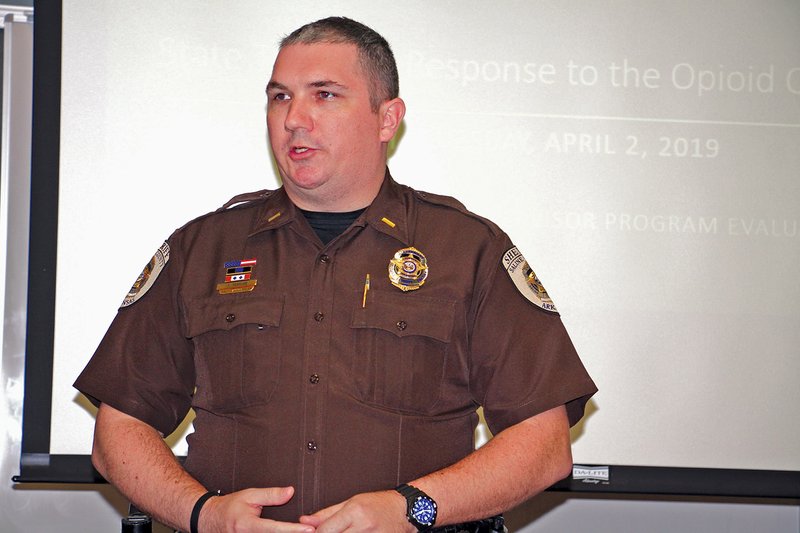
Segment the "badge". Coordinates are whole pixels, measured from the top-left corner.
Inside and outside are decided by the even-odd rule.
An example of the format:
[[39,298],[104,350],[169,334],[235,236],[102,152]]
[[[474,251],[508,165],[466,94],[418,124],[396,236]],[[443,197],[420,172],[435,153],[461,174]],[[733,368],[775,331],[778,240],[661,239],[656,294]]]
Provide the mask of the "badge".
[[216,288],[219,294],[231,294],[252,291],[257,284],[257,280],[252,278],[253,274],[253,269],[257,262],[257,259],[245,259],[241,260],[229,261],[224,264],[225,271],[223,283],[219,283]]
[[143,270],[136,280],[123,301],[120,307],[123,308],[130,306],[143,296],[150,289],[165,266],[169,259],[170,248],[167,242],[164,242],[151,259],[145,266]]
[[534,304],[546,311],[557,313],[556,308],[541,282],[536,275],[518,249],[514,246],[504,254],[502,260],[503,265],[517,288],[524,297]]
[[424,283],[428,275],[428,270],[427,261],[424,255],[415,248],[411,247],[398,250],[390,261],[388,268],[390,283],[404,291],[410,291],[419,289]]

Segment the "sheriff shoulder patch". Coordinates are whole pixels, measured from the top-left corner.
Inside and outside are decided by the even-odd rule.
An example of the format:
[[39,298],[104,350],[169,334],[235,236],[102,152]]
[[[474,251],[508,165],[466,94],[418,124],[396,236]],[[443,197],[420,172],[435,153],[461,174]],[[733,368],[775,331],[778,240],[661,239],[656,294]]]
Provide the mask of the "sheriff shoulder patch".
[[169,260],[170,248],[168,243],[164,242],[151,259],[145,266],[142,272],[137,279],[124,299],[120,307],[123,308],[130,306],[144,296],[153,284]]
[[512,247],[503,256],[502,263],[519,292],[528,300],[545,311],[557,313],[557,310],[552,300],[547,293],[544,287],[517,247]]

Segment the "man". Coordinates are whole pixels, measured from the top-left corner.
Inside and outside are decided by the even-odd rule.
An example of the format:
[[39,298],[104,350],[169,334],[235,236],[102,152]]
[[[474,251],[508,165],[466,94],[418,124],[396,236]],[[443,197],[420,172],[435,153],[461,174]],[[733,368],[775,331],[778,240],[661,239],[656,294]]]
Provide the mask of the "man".
[[[387,148],[404,116],[393,55],[385,40],[369,28],[346,18],[329,18],[304,26],[283,40],[267,89],[269,141],[283,182],[282,189],[239,196],[218,211],[187,224],[172,235],[140,277],[76,386],[98,405],[93,460],[97,470],[141,508],[175,529],[197,531],[412,531],[469,522],[468,531],[502,530],[500,521],[476,522],[502,513],[569,474],[571,461],[568,427],[582,416],[584,404],[596,390],[574,351],[554,306],[518,251],[494,224],[470,213],[452,198],[417,192],[395,183],[386,169]],[[192,407],[197,412],[187,460],[182,466],[162,441]],[[496,437],[478,451],[471,450],[479,404]]]

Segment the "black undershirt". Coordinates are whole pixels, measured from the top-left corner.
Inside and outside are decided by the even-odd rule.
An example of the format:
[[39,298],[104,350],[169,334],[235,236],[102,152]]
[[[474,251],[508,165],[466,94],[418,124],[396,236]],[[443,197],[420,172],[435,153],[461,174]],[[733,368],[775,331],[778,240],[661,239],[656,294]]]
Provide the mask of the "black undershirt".
[[342,233],[364,212],[365,208],[356,211],[340,213],[338,212],[316,212],[299,209],[315,232],[323,243],[327,244]]

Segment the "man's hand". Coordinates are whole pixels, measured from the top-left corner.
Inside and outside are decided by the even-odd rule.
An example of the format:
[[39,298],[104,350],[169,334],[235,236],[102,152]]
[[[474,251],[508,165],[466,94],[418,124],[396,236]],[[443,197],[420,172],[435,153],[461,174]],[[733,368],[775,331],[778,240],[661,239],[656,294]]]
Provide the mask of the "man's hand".
[[[98,471],[141,509],[163,524],[181,531],[188,531],[191,511],[196,501],[207,490],[185,471],[154,428],[103,403],[97,415],[92,460]],[[292,498],[295,490],[291,487],[242,490],[228,495],[211,497],[202,508],[199,517],[198,529],[205,533],[228,532],[261,532],[314,533],[314,525],[280,522],[260,518],[261,507],[283,505]]]
[[317,533],[358,532],[415,533],[417,529],[406,520],[406,501],[397,491],[382,491],[368,493],[358,494],[343,502],[321,510],[311,515],[300,517],[300,523],[315,526]]
[[293,487],[281,487],[279,488],[247,489],[223,496],[217,496],[208,500],[201,510],[199,518],[198,529],[205,532],[224,532],[228,531],[243,532],[261,532],[314,533],[314,525],[306,524],[281,522],[260,518],[262,507],[282,505],[289,501],[294,493]]

